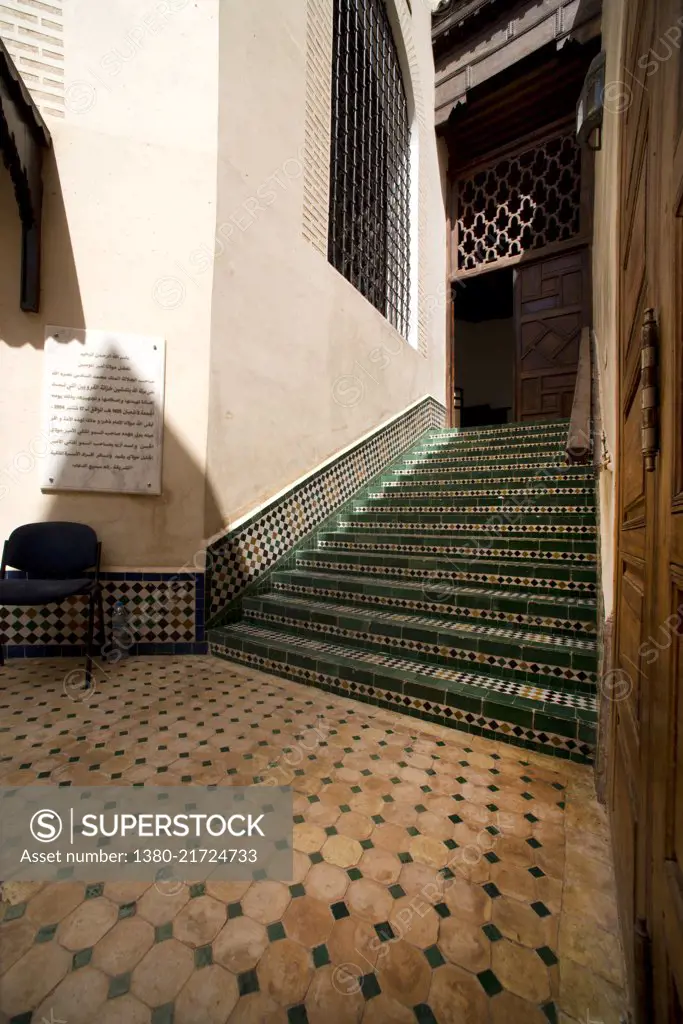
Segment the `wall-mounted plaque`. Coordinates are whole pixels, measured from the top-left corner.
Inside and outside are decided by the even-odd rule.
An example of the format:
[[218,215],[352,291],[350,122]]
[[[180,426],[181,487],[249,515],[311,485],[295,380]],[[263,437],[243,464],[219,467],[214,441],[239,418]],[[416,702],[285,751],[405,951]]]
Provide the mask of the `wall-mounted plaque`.
[[103,331],[48,327],[45,331],[43,421],[48,444],[41,485],[44,489],[161,494],[165,347],[164,339]]

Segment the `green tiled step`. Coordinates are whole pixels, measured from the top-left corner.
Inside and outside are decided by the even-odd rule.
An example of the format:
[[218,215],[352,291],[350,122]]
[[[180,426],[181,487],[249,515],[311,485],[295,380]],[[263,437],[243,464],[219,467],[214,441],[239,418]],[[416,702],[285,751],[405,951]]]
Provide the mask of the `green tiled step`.
[[371,521],[346,520],[340,517],[336,525],[336,529],[343,530],[376,532],[380,527],[388,533],[408,533],[423,532],[425,536],[444,534],[448,536],[478,538],[498,536],[520,537],[524,536],[566,539],[568,543],[573,539],[590,539],[596,537],[596,526],[519,522],[497,521],[493,516],[483,524],[479,523],[448,522],[418,523],[410,520],[402,521],[393,520],[388,523],[379,523]]
[[498,436],[489,439],[480,436],[476,437],[464,434],[451,438],[445,438],[428,435],[422,438],[415,446],[414,451],[431,451],[462,452],[474,449],[486,452],[505,451],[513,450],[520,451],[541,451],[556,450],[564,460],[566,448],[567,433],[540,433],[528,434],[518,438],[510,435],[506,437]]
[[260,623],[266,627],[309,637],[319,637],[345,646],[349,644],[367,650],[381,650],[424,662],[427,657],[430,663],[496,676],[504,673],[513,679],[538,686],[552,685],[570,692],[595,694],[596,688],[597,655],[595,641],[553,636],[551,632],[534,632],[499,626],[455,624],[450,620],[312,601],[272,594],[246,599],[244,607],[245,621]]
[[574,484],[554,483],[545,480],[534,481],[530,480],[514,483],[510,481],[498,483],[491,481],[459,481],[456,487],[445,482],[415,481],[407,479],[387,480],[375,485],[368,493],[368,498],[394,496],[401,499],[421,497],[437,499],[441,496],[445,499],[465,497],[485,497],[492,495],[507,496],[520,503],[525,500],[542,497],[544,501],[552,495],[565,500],[573,500],[590,499],[588,503],[595,500],[595,488],[591,484],[578,482]]
[[525,437],[531,434],[556,434],[566,436],[570,422],[568,418],[549,421],[540,421],[525,423],[514,423],[494,425],[486,425],[474,428],[463,428],[459,427],[447,428],[436,428],[430,432],[430,436],[440,438],[475,437],[484,436],[494,440],[498,437]]
[[518,461],[511,464],[488,469],[479,468],[479,464],[473,466],[451,467],[440,465],[427,465],[423,462],[417,462],[410,466],[404,461],[389,470],[381,479],[388,481],[401,481],[430,480],[436,486],[443,486],[443,481],[447,481],[447,486],[460,487],[461,481],[476,482],[480,487],[483,480],[495,487],[500,480],[508,482],[533,480],[537,481],[544,480],[563,483],[569,485],[576,481],[583,483],[590,481],[595,477],[592,467],[582,466],[559,466],[555,464],[548,464],[546,473],[539,466],[520,465]]
[[424,456],[410,451],[402,461],[406,468],[418,465],[424,468],[447,468],[456,472],[481,466],[484,470],[489,465],[493,468],[516,468],[514,467],[542,469],[546,467],[557,467],[562,465],[557,453],[549,453],[533,454],[525,452],[516,453],[508,447],[501,453],[491,453],[488,449],[484,452],[465,453],[453,455],[435,453]]
[[503,537],[483,535],[433,534],[425,537],[422,533],[358,530],[322,531],[318,536],[318,544],[321,549],[336,550],[345,548],[358,552],[366,550],[393,551],[399,554],[424,554],[475,559],[484,558],[520,558],[526,560],[594,564],[597,560],[595,539],[568,540],[548,538]]
[[488,521],[499,522],[507,520],[511,523],[531,526],[536,525],[565,525],[591,527],[595,527],[595,515],[589,510],[580,507],[577,511],[563,512],[547,510],[537,512],[523,511],[513,506],[500,506],[491,511],[475,511],[471,509],[442,512],[415,512],[411,510],[386,512],[358,512],[346,511],[340,514],[339,524],[348,522],[386,524],[397,522],[411,523],[419,530],[430,525],[441,523],[486,525]]
[[427,462],[441,461],[455,464],[483,459],[487,461],[503,461],[512,457],[533,461],[543,461],[550,459],[560,465],[565,464],[565,449],[554,440],[522,444],[506,443],[498,446],[486,445],[482,442],[454,445],[445,445],[441,442],[433,443],[424,442],[421,446],[411,449],[409,456],[411,460],[418,459]]
[[596,575],[595,567],[568,564],[524,563],[511,560],[507,561],[482,559],[474,563],[469,559],[427,557],[423,558],[368,552],[359,553],[321,549],[303,549],[298,552],[296,563],[298,568],[325,571],[353,573],[391,578],[396,577],[423,581],[426,590],[435,582],[452,581],[483,586],[504,587],[508,586],[518,590],[546,591],[551,592],[564,591],[594,595]]
[[493,623],[531,629],[551,629],[559,634],[589,638],[595,633],[596,604],[592,595],[577,595],[561,592],[542,594],[508,588],[487,588],[474,584],[431,582],[428,587],[420,582],[298,569],[277,571],[272,578],[273,591],[319,600],[354,604],[440,617],[448,617],[460,621],[484,624]]
[[[237,625],[209,630],[208,637],[212,652],[255,666],[259,669],[292,678],[384,706],[393,707],[456,727],[504,737],[541,748],[562,749],[581,758],[591,758],[593,750],[597,712],[594,696],[570,694],[551,686],[540,689],[502,677],[497,679],[474,672],[463,673],[439,666],[420,665],[405,658],[349,648],[241,623]],[[528,741],[524,730],[530,730],[533,735]]]
[[362,511],[366,508],[388,511],[396,510],[401,511],[407,509],[415,512],[448,509],[460,512],[505,508],[514,510],[520,514],[535,514],[528,509],[540,508],[547,510],[572,512],[593,511],[595,504],[595,497],[593,493],[581,495],[557,495],[542,491],[538,491],[525,495],[511,495],[505,492],[497,493],[494,489],[483,495],[473,495],[455,492],[435,494],[431,494],[427,497],[419,497],[408,494],[397,494],[391,489],[380,493],[374,493],[353,503],[354,511]]

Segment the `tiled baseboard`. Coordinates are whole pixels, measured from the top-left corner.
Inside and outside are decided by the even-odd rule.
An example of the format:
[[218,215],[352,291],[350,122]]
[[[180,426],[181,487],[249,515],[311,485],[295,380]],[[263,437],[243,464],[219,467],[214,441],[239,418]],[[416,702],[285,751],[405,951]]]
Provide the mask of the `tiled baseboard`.
[[429,396],[392,420],[257,512],[246,522],[216,540],[208,549],[207,594],[207,620],[215,621],[236,598],[290,552],[293,547],[317,527],[365,484],[410,446],[427,430],[444,426],[445,408]]
[[[114,605],[119,600],[126,606],[135,640],[128,650],[130,655],[175,654],[201,654],[207,651],[204,635],[204,573],[182,571],[156,572],[139,570],[116,572],[102,572],[101,577],[106,631]],[[83,655],[87,624],[87,597],[77,596],[61,603],[42,608],[9,606],[0,608],[0,636],[6,658],[45,657],[69,657]],[[10,571],[9,576],[22,576]]]

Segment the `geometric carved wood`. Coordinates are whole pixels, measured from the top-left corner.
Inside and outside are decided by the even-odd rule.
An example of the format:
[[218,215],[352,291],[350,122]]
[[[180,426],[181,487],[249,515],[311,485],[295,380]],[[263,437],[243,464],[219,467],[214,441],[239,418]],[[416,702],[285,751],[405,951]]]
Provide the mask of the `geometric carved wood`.
[[581,154],[573,132],[546,140],[518,155],[501,159],[493,166],[458,182],[458,270],[468,270],[537,249],[556,242],[569,240],[578,234],[580,225]]
[[586,326],[587,274],[584,249],[518,266],[515,276],[515,304],[517,336],[517,419],[524,420],[563,418],[570,417],[574,394],[582,328]]

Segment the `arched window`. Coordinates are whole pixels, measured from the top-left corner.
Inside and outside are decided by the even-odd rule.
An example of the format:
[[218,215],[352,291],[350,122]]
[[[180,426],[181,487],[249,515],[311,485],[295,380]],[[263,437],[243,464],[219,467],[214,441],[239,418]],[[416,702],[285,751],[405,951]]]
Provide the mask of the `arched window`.
[[407,102],[398,56],[384,0],[334,0],[330,205],[328,260],[349,281],[404,335],[408,336],[410,293],[410,127]]

